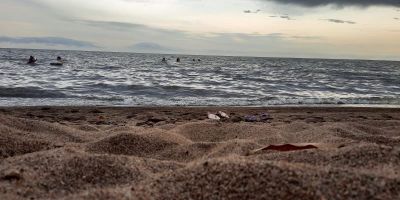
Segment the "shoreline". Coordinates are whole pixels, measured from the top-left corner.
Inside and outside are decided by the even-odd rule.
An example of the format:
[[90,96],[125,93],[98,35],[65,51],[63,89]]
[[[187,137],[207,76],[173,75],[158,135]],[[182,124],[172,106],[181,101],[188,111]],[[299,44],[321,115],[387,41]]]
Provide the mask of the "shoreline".
[[89,107],[112,108],[215,108],[219,107],[224,108],[272,108],[270,109],[279,108],[373,108],[396,109],[400,109],[400,105],[384,104],[287,104],[283,105],[268,105],[264,106],[260,105],[247,105],[249,106],[243,105],[34,105],[30,106],[30,105],[23,106],[19,105],[15,106],[0,106],[0,110],[2,108],[31,108],[50,107],[59,108],[74,107],[78,108],[79,107]]
[[[160,123],[173,124],[176,122],[185,123],[196,121],[208,120],[207,113],[216,113],[220,111],[224,112],[234,117],[237,122],[244,122],[246,116],[258,116],[265,113],[278,116],[268,121],[271,123],[276,122],[299,121],[312,120],[316,118],[321,118],[322,122],[330,121],[331,122],[341,122],[345,119],[356,118],[364,119],[373,118],[377,120],[386,120],[397,119],[396,117],[400,112],[400,108],[394,108],[350,107],[292,107],[288,106],[280,107],[207,107],[134,107],[113,107],[91,106],[39,106],[37,107],[0,107],[0,114],[21,118],[32,119],[54,123],[59,122],[68,124],[73,123],[91,124],[102,123],[107,120],[114,121],[118,121],[117,125],[135,125],[135,123],[143,123],[154,118],[159,118]],[[300,116],[298,119],[292,116]],[[224,121],[231,121],[231,119]]]
[[400,105],[380,104],[346,104],[342,105],[328,104],[312,104],[308,105],[304,104],[298,105],[293,105],[290,104],[286,105],[273,105],[261,106],[257,105],[253,106],[252,105],[246,106],[240,105],[236,106],[228,105],[197,105],[199,106],[174,105],[168,106],[170,105],[142,105],[137,106],[127,105],[44,105],[22,106],[0,106],[0,109],[8,109],[17,108],[15,109],[24,108],[41,108],[45,107],[58,108],[87,108],[91,107],[104,108],[164,108],[162,109],[169,108],[173,109],[176,108],[253,108],[268,109],[291,108],[312,108],[310,109],[317,108],[337,109],[346,108],[357,108],[361,109],[365,108],[376,109],[400,109]]

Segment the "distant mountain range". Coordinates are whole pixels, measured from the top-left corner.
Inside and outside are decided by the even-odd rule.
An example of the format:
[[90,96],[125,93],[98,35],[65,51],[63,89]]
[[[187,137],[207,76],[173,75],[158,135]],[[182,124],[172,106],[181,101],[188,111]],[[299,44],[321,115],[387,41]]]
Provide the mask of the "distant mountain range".
[[148,42],[142,42],[134,44],[130,47],[129,48],[130,51],[141,53],[172,53],[177,52],[177,50],[167,47],[161,45],[156,43]]

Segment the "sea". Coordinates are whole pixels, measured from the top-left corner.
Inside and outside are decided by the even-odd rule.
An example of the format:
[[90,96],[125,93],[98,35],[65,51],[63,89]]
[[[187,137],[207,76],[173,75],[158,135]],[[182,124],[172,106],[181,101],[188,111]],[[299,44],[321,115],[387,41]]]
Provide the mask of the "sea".
[[[73,51],[43,50],[11,49],[0,49],[0,106],[148,106],[343,106],[400,107],[400,62],[390,61],[345,60],[253,57],[202,56],[192,55],[174,55]],[[64,59],[64,66],[51,66],[50,63],[55,62],[58,55]],[[29,55],[35,56],[38,60],[36,65],[26,65]],[[175,62],[178,56],[182,62]],[[163,63],[164,56],[167,61]]]

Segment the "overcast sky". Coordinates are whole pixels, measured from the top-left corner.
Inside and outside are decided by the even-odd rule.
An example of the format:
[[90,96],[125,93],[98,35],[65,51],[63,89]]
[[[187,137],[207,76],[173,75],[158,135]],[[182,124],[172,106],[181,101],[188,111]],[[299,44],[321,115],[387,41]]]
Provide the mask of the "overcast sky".
[[400,0],[203,0],[42,0],[0,0],[0,47],[92,50],[200,54],[257,56],[345,58],[378,59],[400,60]]

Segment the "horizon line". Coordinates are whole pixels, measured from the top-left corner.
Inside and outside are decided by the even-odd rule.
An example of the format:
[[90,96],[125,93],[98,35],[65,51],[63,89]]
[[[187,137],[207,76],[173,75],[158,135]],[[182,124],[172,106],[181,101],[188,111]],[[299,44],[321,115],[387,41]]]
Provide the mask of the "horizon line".
[[122,53],[141,54],[162,55],[170,55],[191,56],[206,56],[213,57],[211,56],[220,57],[234,57],[255,58],[260,58],[281,59],[301,59],[322,60],[344,60],[365,61],[375,61],[396,62],[400,62],[400,57],[398,60],[394,59],[374,59],[352,58],[337,58],[315,57],[297,57],[275,56],[259,56],[239,55],[241,56],[236,55],[232,55],[210,54],[195,54],[175,53],[177,54],[169,53],[144,52],[122,51],[118,51],[96,50],[89,50],[67,49],[57,49],[35,48],[22,48],[4,47],[0,47],[0,49],[7,49],[28,50],[35,50],[56,51],[67,51],[80,52],[78,51],[85,52],[94,52],[115,53]]

